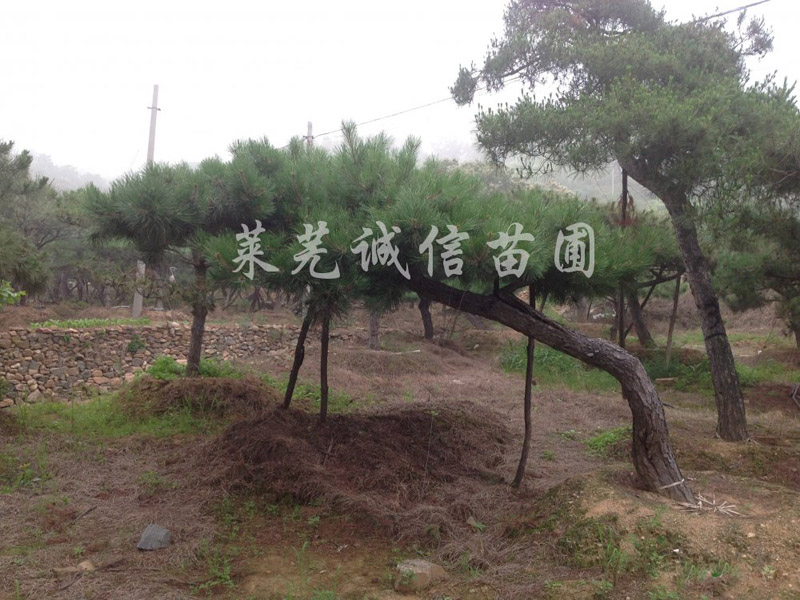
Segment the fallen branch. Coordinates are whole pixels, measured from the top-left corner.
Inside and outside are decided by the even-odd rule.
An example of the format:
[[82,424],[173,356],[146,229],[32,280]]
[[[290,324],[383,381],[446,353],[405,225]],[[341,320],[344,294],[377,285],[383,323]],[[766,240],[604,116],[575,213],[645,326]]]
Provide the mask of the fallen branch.
[[681,502],[677,503],[680,509],[695,512],[703,511],[723,514],[726,516],[743,516],[739,512],[735,510],[737,506],[724,501],[717,503],[716,498],[709,500],[700,494],[696,494],[696,504]]

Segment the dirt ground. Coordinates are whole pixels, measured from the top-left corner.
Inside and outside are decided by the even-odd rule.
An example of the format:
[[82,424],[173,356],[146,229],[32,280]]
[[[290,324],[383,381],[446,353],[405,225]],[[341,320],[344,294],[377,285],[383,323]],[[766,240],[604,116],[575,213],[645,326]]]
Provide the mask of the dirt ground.
[[[343,599],[670,598],[800,598],[800,502],[800,408],[791,400],[791,381],[763,383],[746,389],[752,443],[730,444],[714,439],[715,413],[711,394],[660,388],[678,461],[694,492],[707,500],[706,510],[689,510],[637,487],[624,437],[605,453],[590,453],[587,443],[596,434],[629,425],[631,414],[618,392],[581,390],[563,386],[535,387],[532,449],[526,479],[519,491],[510,488],[522,438],[522,376],[502,370],[498,354],[517,334],[434,308],[442,344],[424,342],[418,312],[407,305],[382,320],[381,351],[367,350],[366,314],[359,310],[336,325],[330,353],[331,421],[317,426],[313,390],[319,374],[318,342],[309,343],[294,410],[221,417],[209,430],[167,436],[130,435],[96,440],[61,428],[27,430],[18,417],[0,413],[3,457],[12,456],[28,474],[25,484],[0,488],[0,598],[174,598],[205,597],[330,600]],[[734,322],[735,352],[744,361],[766,356],[795,366],[799,358],[770,315],[762,313]],[[396,562],[421,556],[444,566],[450,577],[417,595],[397,595],[392,589]],[[0,327],[44,319],[125,316],[112,311],[24,310],[0,312]],[[148,523],[159,523],[173,532],[170,547],[154,552],[136,551],[139,535]],[[284,381],[291,359],[286,356],[255,358],[245,367]],[[257,317],[270,322],[295,322],[288,311],[266,311]],[[216,313],[212,320],[242,320],[250,316]],[[90,572],[69,571],[88,559],[96,569]],[[602,333],[602,323],[580,326],[593,333]],[[690,314],[681,333],[693,326]]]

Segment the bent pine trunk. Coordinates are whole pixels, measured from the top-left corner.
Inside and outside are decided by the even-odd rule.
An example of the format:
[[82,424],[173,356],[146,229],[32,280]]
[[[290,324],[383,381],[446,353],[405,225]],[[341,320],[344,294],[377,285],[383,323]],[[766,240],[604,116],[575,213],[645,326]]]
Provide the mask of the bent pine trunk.
[[662,404],[652,383],[639,360],[615,344],[605,340],[589,338],[552,320],[512,295],[482,295],[456,289],[430,279],[414,276],[408,285],[414,291],[435,301],[503,324],[588,364],[608,372],[620,382],[623,394],[632,412],[633,431],[632,438],[632,458],[637,473],[646,488],[679,501],[694,503],[694,498],[675,461]]

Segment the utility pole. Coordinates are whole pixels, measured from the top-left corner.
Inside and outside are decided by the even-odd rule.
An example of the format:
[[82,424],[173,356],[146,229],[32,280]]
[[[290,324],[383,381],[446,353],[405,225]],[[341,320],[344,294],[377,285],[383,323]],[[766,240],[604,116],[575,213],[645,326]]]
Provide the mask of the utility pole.
[[307,149],[310,150],[313,146],[313,130],[312,123],[310,120],[307,124],[307,135],[303,137],[305,137]]
[[[147,159],[147,165],[151,165],[154,160],[154,151],[157,113],[160,109],[158,107],[158,85],[156,84],[153,89],[153,95],[152,106],[148,107],[151,112],[150,126]],[[138,286],[145,277],[146,265],[142,260],[137,260],[137,266],[136,279],[137,285],[134,296],[132,308],[132,316],[136,318],[140,317],[143,309],[143,299],[142,294]]]
[[158,85],[156,84],[153,89],[153,95],[152,106],[148,107],[151,111],[149,138],[147,158],[147,164],[149,165],[153,163],[154,159],[154,151],[156,127],[157,113],[160,109],[158,107]]

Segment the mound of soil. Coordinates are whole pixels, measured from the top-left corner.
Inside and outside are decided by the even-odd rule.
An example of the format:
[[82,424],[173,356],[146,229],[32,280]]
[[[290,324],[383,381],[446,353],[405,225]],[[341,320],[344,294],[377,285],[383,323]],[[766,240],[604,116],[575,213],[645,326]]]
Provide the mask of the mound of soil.
[[276,390],[255,377],[231,378],[212,378],[208,377],[180,378],[167,381],[143,376],[121,390],[119,397],[129,411],[134,414],[162,414],[176,409],[188,407],[195,412],[225,416],[230,415],[248,417],[258,414],[281,402],[283,398]]
[[496,503],[493,494],[508,494],[507,486],[490,484],[502,482],[502,477],[490,471],[502,462],[503,447],[511,435],[490,412],[477,406],[466,405],[460,409],[442,408],[424,410],[419,407],[392,413],[332,415],[326,424],[320,424],[316,415],[294,410],[275,409],[257,419],[236,423],[208,446],[202,461],[212,466],[214,481],[230,489],[270,494],[302,503],[321,502],[330,509],[366,519],[401,539],[438,538],[465,526],[468,518],[478,519]]

